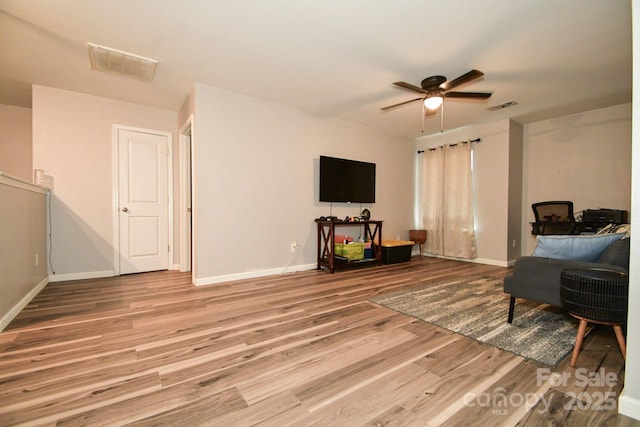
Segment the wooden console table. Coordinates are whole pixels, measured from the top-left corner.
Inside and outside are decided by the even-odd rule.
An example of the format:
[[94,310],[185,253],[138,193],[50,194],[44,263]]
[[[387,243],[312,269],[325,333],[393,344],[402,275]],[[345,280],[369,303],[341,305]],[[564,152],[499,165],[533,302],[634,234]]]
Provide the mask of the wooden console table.
[[364,236],[365,240],[369,239],[372,243],[372,247],[374,254],[374,258],[357,261],[352,261],[344,264],[359,264],[363,262],[374,262],[378,265],[382,264],[382,221],[373,221],[373,220],[349,222],[343,221],[336,221],[314,220],[317,224],[317,269],[326,268],[330,273],[334,273],[336,264],[334,249],[334,244],[335,228],[341,226],[364,226]]

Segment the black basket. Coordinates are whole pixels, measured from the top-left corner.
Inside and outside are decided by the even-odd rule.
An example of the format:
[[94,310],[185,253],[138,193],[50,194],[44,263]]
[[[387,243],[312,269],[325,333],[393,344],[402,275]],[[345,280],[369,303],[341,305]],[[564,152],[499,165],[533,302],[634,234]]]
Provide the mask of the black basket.
[[622,324],[626,323],[628,306],[628,274],[616,271],[592,269],[570,269],[562,271],[560,294],[564,308],[574,314],[590,320]]

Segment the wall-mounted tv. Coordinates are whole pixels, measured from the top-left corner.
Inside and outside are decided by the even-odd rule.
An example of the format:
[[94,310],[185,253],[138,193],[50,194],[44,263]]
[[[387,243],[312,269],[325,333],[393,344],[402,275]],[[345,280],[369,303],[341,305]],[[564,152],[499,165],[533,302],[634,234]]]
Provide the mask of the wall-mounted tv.
[[320,156],[319,169],[319,200],[326,202],[375,203],[376,175],[376,164],[353,160],[344,159],[325,156]]

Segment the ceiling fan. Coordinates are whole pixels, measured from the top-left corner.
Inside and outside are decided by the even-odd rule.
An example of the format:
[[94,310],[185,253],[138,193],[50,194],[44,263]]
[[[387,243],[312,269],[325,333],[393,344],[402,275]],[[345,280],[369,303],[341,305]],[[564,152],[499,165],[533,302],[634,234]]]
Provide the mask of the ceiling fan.
[[393,82],[396,86],[422,94],[421,96],[413,99],[381,108],[384,111],[416,101],[422,101],[423,109],[422,119],[423,121],[423,133],[424,131],[424,116],[434,114],[439,107],[441,108],[441,133],[443,129],[444,103],[444,98],[467,100],[486,100],[493,94],[486,92],[464,92],[452,91],[454,88],[482,77],[485,73],[474,69],[448,82],[446,77],[438,75],[425,78],[421,83],[421,88],[405,82]]

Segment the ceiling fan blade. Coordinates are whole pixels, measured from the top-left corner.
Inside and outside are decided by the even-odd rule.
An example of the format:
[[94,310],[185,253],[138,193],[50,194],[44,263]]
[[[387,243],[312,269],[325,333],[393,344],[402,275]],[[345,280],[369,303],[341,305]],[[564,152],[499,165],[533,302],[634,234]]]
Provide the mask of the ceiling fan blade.
[[482,92],[448,92],[443,95],[447,98],[453,98],[476,99],[480,99],[485,100],[491,97],[492,93]]
[[422,97],[418,98],[417,98],[399,103],[384,107],[381,108],[382,111],[386,111],[386,110],[390,109],[406,104],[425,99]]
[[442,83],[439,87],[444,90],[450,90],[465,83],[469,82],[478,78],[483,77],[484,73],[478,70],[474,69],[453,80],[446,82]]
[[427,92],[423,89],[405,82],[394,82],[393,84],[400,87],[413,91],[420,93],[425,93]]

